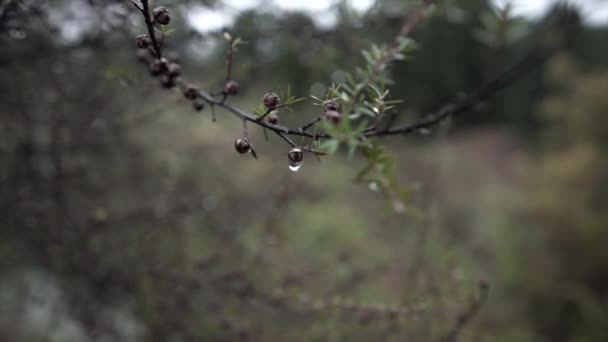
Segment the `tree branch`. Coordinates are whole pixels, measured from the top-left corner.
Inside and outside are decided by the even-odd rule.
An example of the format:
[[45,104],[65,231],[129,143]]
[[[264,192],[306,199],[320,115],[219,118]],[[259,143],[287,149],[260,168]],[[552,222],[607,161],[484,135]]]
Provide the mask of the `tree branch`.
[[152,19],[150,15],[149,2],[148,0],[141,0],[142,5],[143,7],[141,11],[144,17],[145,22],[152,44],[155,53],[155,57],[158,59],[162,58],[162,52],[161,47],[156,37],[154,25],[154,21]]
[[525,58],[503,73],[460,100],[443,105],[439,111],[427,115],[415,123],[395,128],[386,127],[384,130],[366,132],[364,136],[378,136],[406,134],[412,133],[424,128],[432,126],[453,115],[461,113],[469,110],[482,101],[501,90],[509,86],[517,80],[536,68],[544,64],[549,58],[555,54],[557,50],[553,49],[546,51],[532,51]]
[[[556,49],[546,51],[536,51],[529,53],[527,57],[499,76],[479,88],[468,96],[461,100],[443,105],[439,111],[427,115],[415,123],[391,129],[389,125],[379,131],[377,124],[371,126],[362,134],[361,139],[374,136],[401,135],[417,132],[421,129],[430,127],[453,115],[469,110],[477,104],[500,90],[505,88],[536,67],[540,66],[555,53]],[[226,102],[227,95],[225,91],[219,94],[214,94],[199,89],[196,95],[211,106],[213,116],[215,120],[215,106],[230,112],[242,120],[251,122],[275,133],[292,146],[297,145],[286,136],[293,135],[317,140],[333,138],[330,134],[324,132],[312,133],[307,130],[322,120],[322,116],[318,116],[298,128],[291,128],[284,126],[272,124],[263,119],[270,111],[261,117],[254,115]],[[386,63],[390,62],[391,52],[399,47],[400,40],[409,34],[418,23],[425,17],[427,8],[435,1],[431,0],[423,0],[420,9],[407,19],[396,37],[382,59]],[[162,57],[161,46],[155,35],[154,22],[150,15],[149,0],[141,0],[142,6],[141,10],[150,36],[155,56],[158,60]],[[231,39],[228,54],[227,80],[231,79],[233,54],[233,40]],[[370,75],[366,83],[372,82],[380,70],[381,62],[377,62],[376,71]],[[301,150],[317,154],[325,153],[305,147]],[[364,89],[358,89],[353,98],[358,97]],[[178,77],[176,84],[184,84]]]

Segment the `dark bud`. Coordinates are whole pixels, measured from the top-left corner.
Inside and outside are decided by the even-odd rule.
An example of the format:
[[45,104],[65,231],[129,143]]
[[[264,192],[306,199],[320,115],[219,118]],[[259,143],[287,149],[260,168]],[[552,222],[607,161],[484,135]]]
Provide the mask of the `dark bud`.
[[181,67],[179,64],[175,63],[168,63],[167,68],[167,74],[172,77],[176,77],[180,75],[181,73]]
[[139,49],[147,49],[151,44],[151,40],[149,36],[144,34],[140,35],[139,34],[136,38],[136,44]]
[[196,111],[201,111],[204,109],[205,103],[203,99],[201,98],[197,98],[192,102],[193,108]]
[[164,88],[168,89],[172,88],[176,86],[176,78],[166,74],[161,76],[161,84]]
[[341,121],[341,117],[342,115],[337,111],[332,110],[328,110],[323,115],[325,119],[326,120],[330,122],[334,125],[339,125]]
[[170,23],[171,19],[170,13],[169,13],[168,9],[162,6],[159,6],[154,9],[152,15],[153,13],[154,20],[158,23],[162,25],[167,25]]
[[302,162],[304,154],[302,150],[299,148],[292,148],[288,153],[288,157],[289,161],[294,163],[298,163]]
[[167,72],[168,68],[168,62],[163,58],[153,61],[150,65],[150,73],[155,76],[157,76]]
[[236,139],[235,142],[235,148],[238,153],[242,154],[250,152],[251,148],[251,147],[248,141],[243,139]]
[[237,82],[232,80],[229,80],[225,85],[224,89],[224,93],[228,95],[236,95],[238,92],[239,86]]
[[198,96],[199,88],[191,84],[187,84],[183,89],[183,93],[185,98],[189,100],[193,100],[197,98]]
[[327,100],[323,102],[323,112],[325,113],[328,111],[335,111],[339,113],[341,111],[339,103],[335,100],[331,99],[333,100]]
[[264,95],[263,99],[264,105],[265,105],[267,109],[271,110],[276,108],[280,101],[280,100],[279,96],[275,93],[273,92],[269,92]]
[[274,125],[277,125],[279,120],[278,115],[275,113],[270,113],[267,117],[267,122]]

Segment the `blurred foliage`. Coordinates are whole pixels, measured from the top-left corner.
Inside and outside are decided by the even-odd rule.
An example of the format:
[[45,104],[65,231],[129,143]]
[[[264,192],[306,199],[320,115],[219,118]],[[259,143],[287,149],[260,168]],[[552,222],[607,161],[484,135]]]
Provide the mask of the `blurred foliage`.
[[[335,154],[319,163],[311,158],[297,174],[288,170],[282,141],[263,142],[263,132],[251,129],[261,160],[236,155],[232,146],[242,124],[222,112],[212,126],[209,112],[193,113],[178,92],[164,91],[135,63],[133,36],[144,29],[131,15],[130,7],[118,2],[71,0],[41,2],[0,0],[0,93],[0,341],[435,341],[448,334],[479,295],[480,284],[490,283],[490,296],[480,313],[459,332],[460,341],[604,341],[608,337],[606,307],[606,176],[605,122],[608,54],[606,27],[586,27],[575,14],[576,29],[569,32],[543,32],[559,8],[537,21],[515,20],[531,33],[525,37],[500,35],[501,12],[484,0],[450,1],[416,29],[412,37],[418,47],[362,93],[367,102],[353,110],[361,120],[372,120],[380,106],[399,123],[408,122],[482,83],[524,54],[527,49],[572,36],[567,52],[478,108],[421,135],[362,145],[352,159],[336,143]],[[240,46],[233,74],[244,92],[233,101],[253,111],[269,88],[295,96],[348,97],[368,78],[355,67],[376,63],[381,45],[390,42],[414,2],[381,0],[366,14],[359,14],[340,1],[336,27],[319,28],[309,14],[279,10],[242,12],[228,31],[248,42]],[[177,8],[168,52],[179,54],[186,74],[206,89],[218,89],[224,80],[225,42],[222,32],[202,34],[190,30],[186,16],[193,5],[220,6],[213,1],[162,1]],[[293,127],[317,116],[319,108],[310,101],[293,103],[293,112],[281,112],[281,121]],[[387,194],[393,207],[407,206],[401,216],[388,209],[377,189]],[[358,125],[349,128],[328,126],[344,134],[346,147]],[[73,22],[83,23],[81,35],[65,29]],[[486,44],[504,38],[509,44]]]

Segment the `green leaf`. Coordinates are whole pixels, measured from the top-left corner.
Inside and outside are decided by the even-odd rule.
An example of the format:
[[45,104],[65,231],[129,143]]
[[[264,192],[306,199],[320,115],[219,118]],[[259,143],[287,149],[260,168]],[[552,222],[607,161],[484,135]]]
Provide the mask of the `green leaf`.
[[323,142],[320,147],[321,149],[322,150],[330,154],[335,154],[338,148],[340,143],[338,140],[334,139],[330,139]]

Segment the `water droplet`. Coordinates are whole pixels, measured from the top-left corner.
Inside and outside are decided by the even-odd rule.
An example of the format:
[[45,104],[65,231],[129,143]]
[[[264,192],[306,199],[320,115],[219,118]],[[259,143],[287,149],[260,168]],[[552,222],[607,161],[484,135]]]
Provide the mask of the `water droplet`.
[[377,114],[379,114],[379,109],[375,107],[374,106],[373,111]]
[[289,165],[289,169],[294,172],[296,172],[301,168],[301,164],[303,163],[290,163]]
[[379,190],[378,186],[376,182],[370,182],[368,185],[369,190],[374,192],[378,192]]

